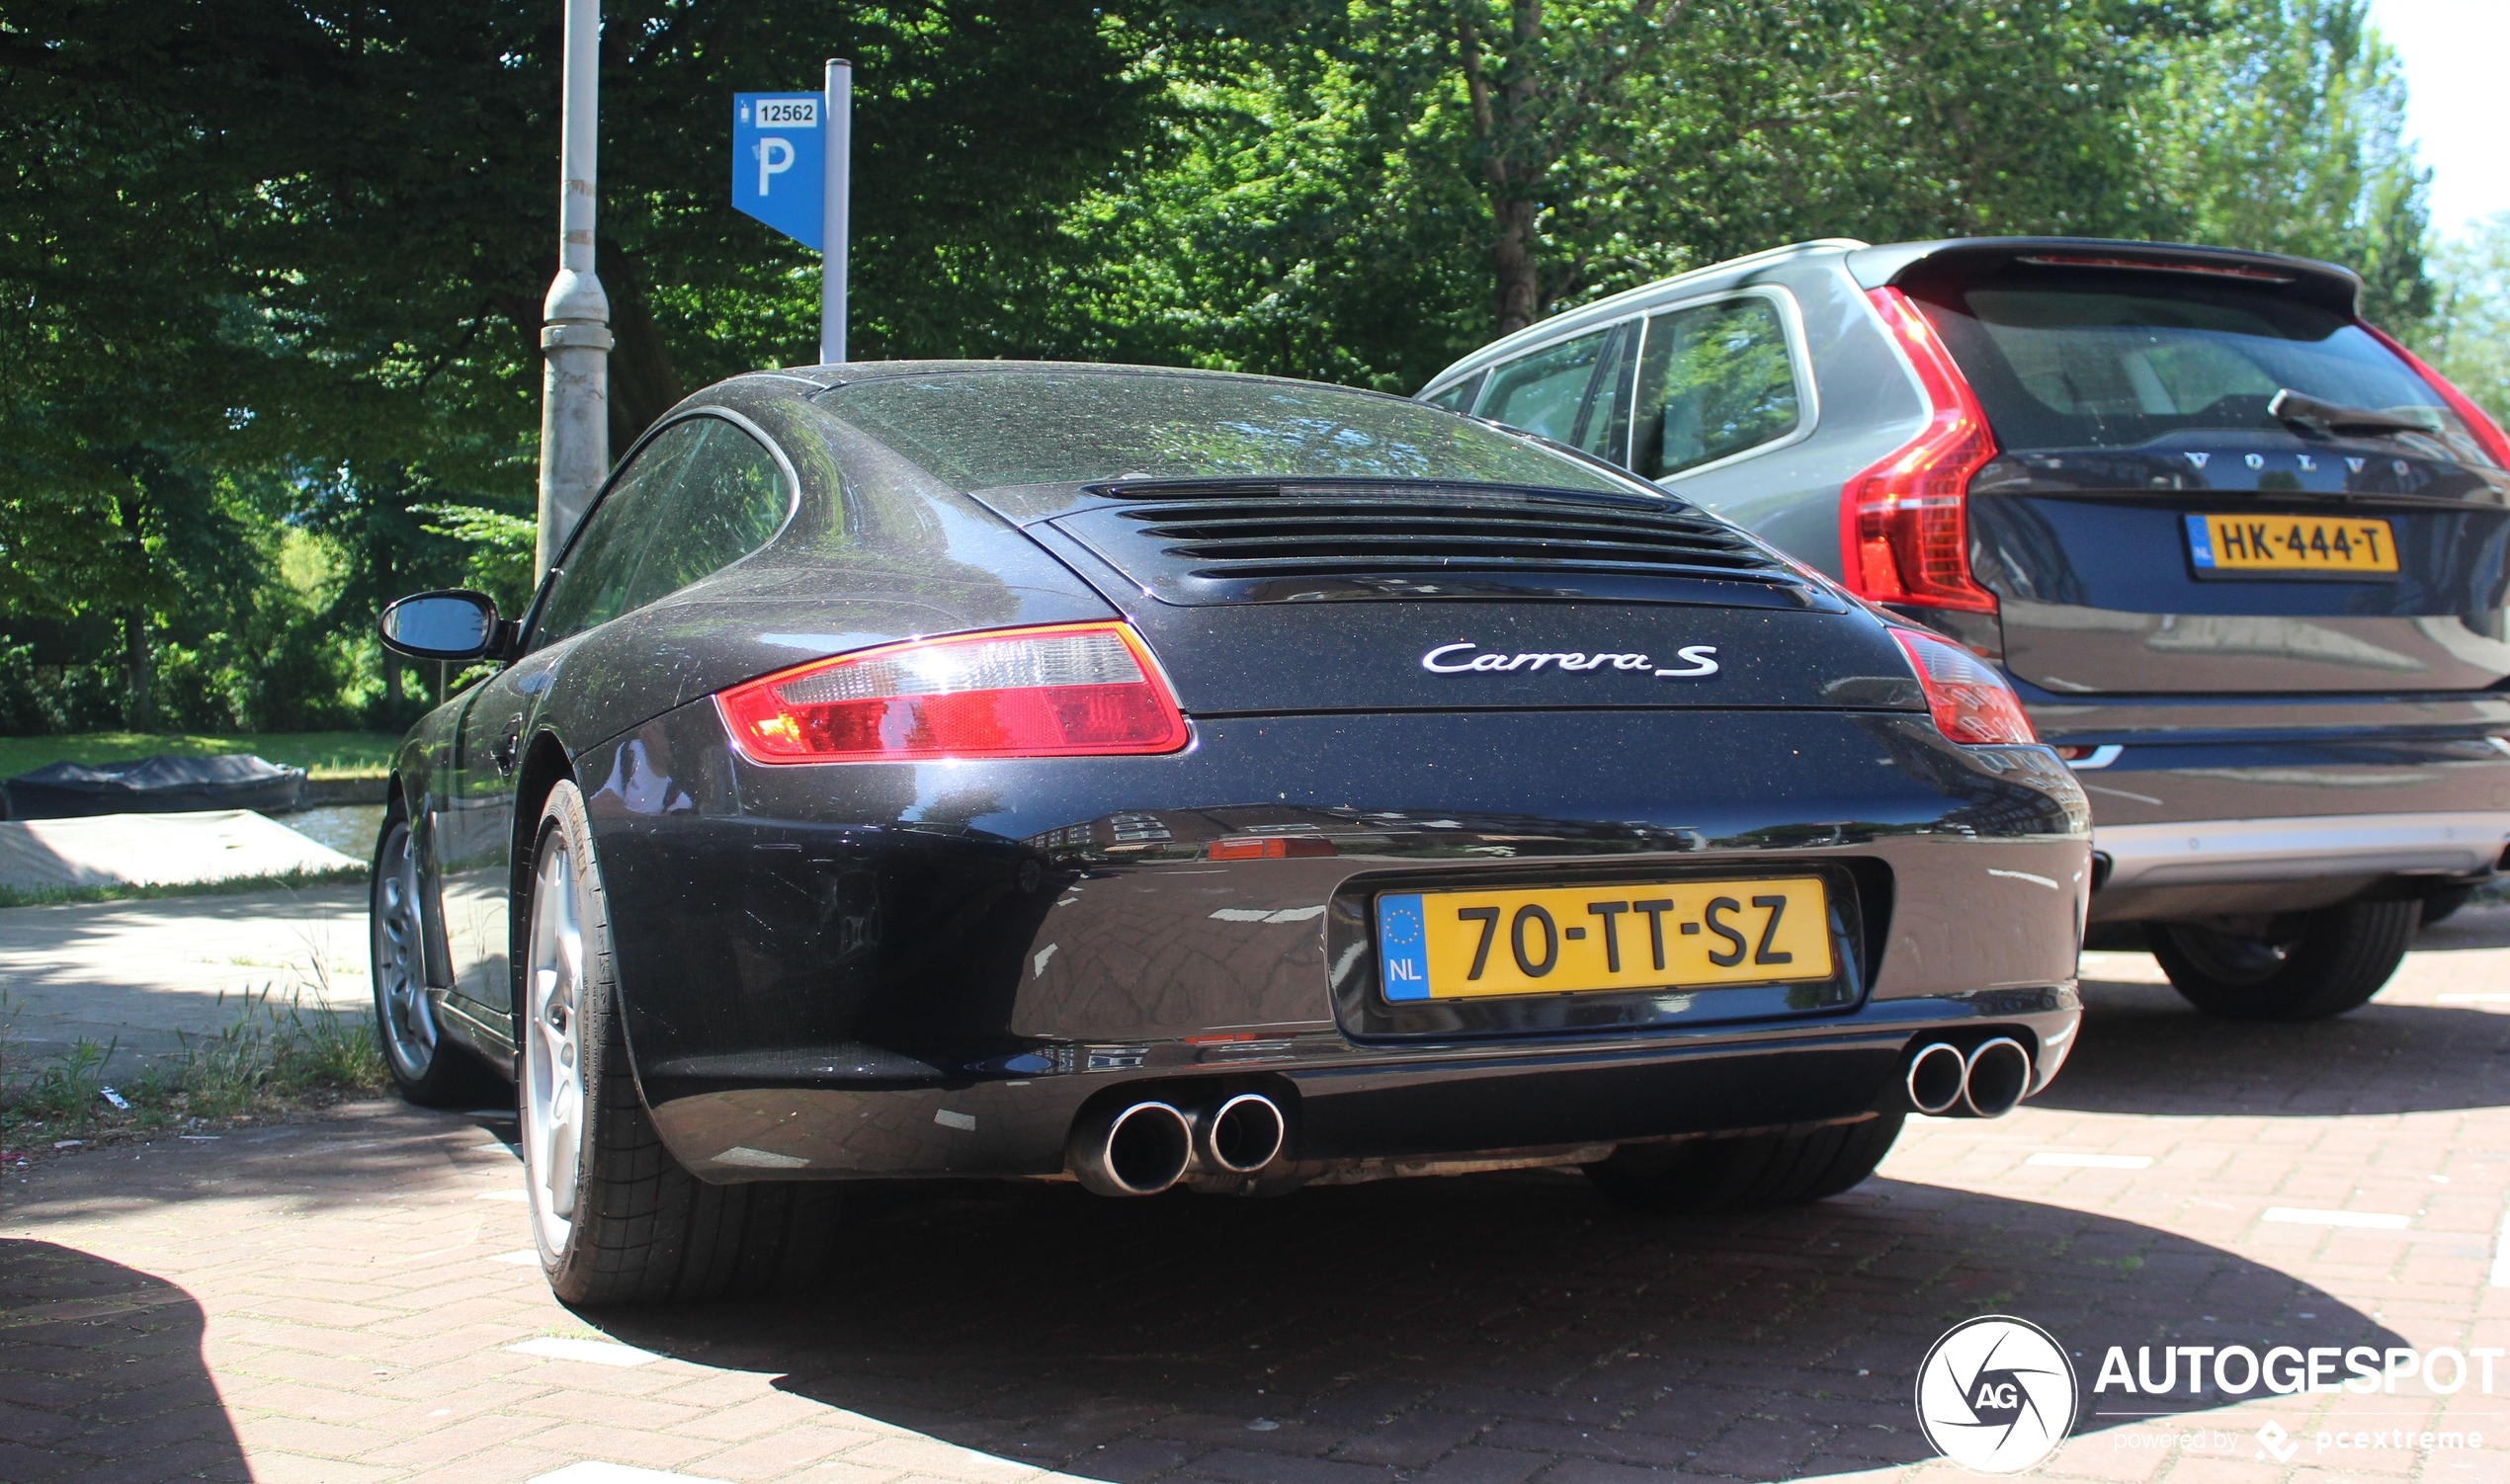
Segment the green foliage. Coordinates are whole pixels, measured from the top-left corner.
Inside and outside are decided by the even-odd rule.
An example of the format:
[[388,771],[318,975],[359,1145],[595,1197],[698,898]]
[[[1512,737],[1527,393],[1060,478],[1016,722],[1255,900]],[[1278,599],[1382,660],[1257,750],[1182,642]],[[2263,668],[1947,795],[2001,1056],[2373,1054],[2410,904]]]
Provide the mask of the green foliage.
[[2368,0],[2242,0],[2220,31],[2173,55],[2147,118],[2147,151],[2156,180],[2185,216],[2181,232],[2188,240],[2285,252],[2345,264],[2363,275],[2365,316],[2393,329],[2411,330],[2431,310],[2431,289],[2423,262],[2428,172],[2417,168],[2403,135],[2406,92],[2401,66],[2368,22]]
[[2439,255],[2434,313],[2419,339],[2417,349],[2445,375],[2500,422],[2510,425],[2510,211],[2490,218],[2465,240],[2447,245]]
[[[2424,181],[2401,138],[2402,78],[2358,0],[1121,0],[1094,8],[1035,0],[615,0],[605,7],[600,270],[615,309],[610,391],[616,449],[700,384],[812,354],[817,259],[726,206],[729,93],[812,83],[810,58],[856,60],[856,355],[1087,358],[1243,369],[1406,391],[1491,335],[1651,279],[1796,239],[2029,232],[2183,238],[2306,253],[2361,269],[2371,315],[2409,335],[2435,306],[2423,260]],[[389,599],[427,587],[473,585],[515,613],[528,593],[541,300],[550,274],[558,26],[542,0],[332,7],[260,0],[0,1],[0,728],[399,728],[427,703],[432,679],[378,650],[372,617]],[[2473,366],[2498,339],[2474,287],[2441,306],[2452,365]],[[2495,282],[2460,263],[2453,286]]]
[[28,888],[0,886],[0,908],[128,900],[153,900],[184,897],[235,895],[366,882],[370,876],[367,866],[334,868],[300,868],[269,874],[224,877],[207,881]]
[[314,963],[316,982],[282,994],[270,985],[217,998],[231,1017],[212,1033],[180,1035],[181,1052],[126,1071],[118,1108],[103,1098],[117,1042],[99,1045],[82,1037],[70,1049],[30,1070],[9,1054],[8,1020],[18,1006],[0,1001],[0,1139],[21,1136],[34,1124],[52,1138],[125,1128],[157,1129],[176,1123],[289,1110],[311,1099],[380,1091],[389,1081],[372,1014],[337,1010],[318,998],[308,1005],[304,990],[319,987],[319,962]]
[[59,761],[93,764],[161,755],[254,754],[278,765],[305,768],[313,778],[383,778],[399,742],[397,735],[361,732],[253,733],[146,733],[102,730],[73,735],[0,736],[0,778],[12,777]]
[[460,541],[472,548],[463,573],[464,585],[488,594],[505,617],[521,616],[535,587],[533,570],[537,526],[533,519],[475,506],[446,504],[411,507],[417,513],[435,518],[435,523],[421,528],[429,534]]

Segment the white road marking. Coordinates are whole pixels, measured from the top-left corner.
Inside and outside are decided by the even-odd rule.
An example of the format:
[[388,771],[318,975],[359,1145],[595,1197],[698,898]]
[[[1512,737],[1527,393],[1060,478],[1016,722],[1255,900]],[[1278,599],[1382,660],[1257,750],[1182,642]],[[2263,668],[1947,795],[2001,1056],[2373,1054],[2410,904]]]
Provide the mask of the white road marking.
[[539,1267],[542,1259],[536,1250],[527,1249],[495,1255],[488,1261],[506,1265]]
[[518,1201],[527,1201],[530,1197],[527,1191],[510,1189],[476,1193],[473,1198]]
[[2262,1219],[2273,1222],[2387,1230],[2401,1230],[2410,1227],[2410,1217],[2395,1214],[2291,1207],[2271,1207],[2263,1212]]
[[2510,1287],[2510,1212],[2506,1210],[2496,1242],[2495,1256],[2490,1275],[2490,1285],[2496,1287]]
[[1033,979],[1041,978],[1048,962],[1057,950],[1060,945],[1050,944],[1034,955],[1033,964]]
[[610,1341],[557,1338],[540,1338],[503,1347],[509,1352],[546,1359],[578,1360],[618,1367],[634,1367],[662,1358],[654,1353]]
[[2436,1002],[2447,1004],[2510,1004],[2510,993],[2464,993],[2444,992],[2435,996]]
[[2150,1156],[2043,1151],[2029,1156],[2027,1164],[2037,1166],[2117,1169],[2148,1169],[2154,1162]]
[[940,1125],[966,1131],[973,1131],[977,1125],[977,1119],[972,1115],[950,1110],[937,1110],[934,1115],[934,1122]]

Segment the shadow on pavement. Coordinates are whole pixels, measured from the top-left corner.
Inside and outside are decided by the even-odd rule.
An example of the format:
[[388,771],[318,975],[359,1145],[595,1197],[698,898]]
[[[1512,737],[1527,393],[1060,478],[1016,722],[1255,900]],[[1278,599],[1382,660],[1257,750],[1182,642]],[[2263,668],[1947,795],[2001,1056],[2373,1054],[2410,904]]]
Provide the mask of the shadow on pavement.
[[204,1312],[187,1290],[149,1275],[50,1242],[0,1239],[0,1479],[28,1481],[71,1477],[250,1479],[251,1473],[201,1354]]
[[2081,987],[2087,1012],[2078,1046],[2051,1087],[2032,1100],[2034,1107],[2134,1114],[2304,1116],[2386,1113],[2498,1106],[2510,1068],[2510,1017],[2452,1007],[2373,1003],[2334,1020],[2299,1025],[2230,1022],[2200,1015],[2167,986],[2086,979]]
[[[2046,1326],[2077,1353],[2087,1393],[2108,1345],[2389,1344],[2377,1322],[2305,1283],[2217,1248],[2128,1222],[2016,1199],[1879,1179],[1819,1206],[1747,1217],[1679,1220],[1623,1214],[1571,1175],[1542,1172],[1307,1191],[1278,1201],[1175,1196],[1116,1202],[1053,1187],[866,1188],[852,1203],[838,1277],[817,1292],[711,1309],[586,1316],[626,1341],[706,1363],[782,1373],[780,1388],[1002,1457],[1122,1482],[1178,1469],[1224,1479],[1380,1479],[1444,1458],[1430,1477],[1516,1482],[1560,1456],[1761,1478],[1840,1473],[1933,1456],[1915,1427],[1910,1386],[1927,1347],[1952,1324],[1981,1313],[2016,1313]],[[2088,1417],[2069,1450],[2115,1452],[2117,1420]]]

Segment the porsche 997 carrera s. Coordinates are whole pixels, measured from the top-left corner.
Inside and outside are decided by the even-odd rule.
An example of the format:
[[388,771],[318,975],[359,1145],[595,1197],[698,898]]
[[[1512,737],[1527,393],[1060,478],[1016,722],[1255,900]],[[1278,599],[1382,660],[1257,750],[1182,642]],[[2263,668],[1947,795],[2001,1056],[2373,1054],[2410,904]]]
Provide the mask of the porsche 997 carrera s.
[[888,363],[746,374],[691,397],[628,453],[519,618],[459,590],[403,598],[380,620],[397,653],[481,667],[398,752],[372,892],[376,1001],[392,1074],[413,1101],[462,1100],[484,1065],[515,1082],[536,1244],[556,1292],[587,1304],[705,1298],[804,1271],[826,1253],[845,1182],[926,1177],[1067,1181],[1103,1195],[1266,1194],[1399,1175],[1571,1165],[1637,1209],[1699,1210],[1820,1199],[1866,1178],[1911,1113],[1996,1116],[2048,1084],[2071,1048],[2089,866],[2087,803],[1991,663],[1864,602],[1715,516],[1575,451],[1406,399],[1293,381],[1173,370],[1005,363]]

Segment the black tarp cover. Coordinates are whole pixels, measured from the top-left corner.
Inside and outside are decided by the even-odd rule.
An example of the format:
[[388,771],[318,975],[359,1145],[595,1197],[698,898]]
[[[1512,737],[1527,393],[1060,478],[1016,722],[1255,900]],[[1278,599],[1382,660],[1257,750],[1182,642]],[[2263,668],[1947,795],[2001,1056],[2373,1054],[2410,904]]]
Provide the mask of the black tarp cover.
[[7,780],[4,785],[9,818],[19,820],[147,812],[152,813],[230,809],[287,810],[296,806],[305,777],[303,770],[275,765],[250,754],[211,756],[158,756],[140,760],[90,765],[58,763]]

